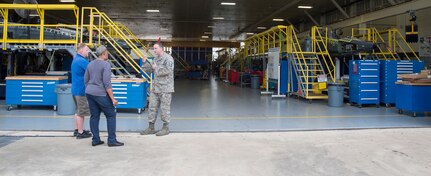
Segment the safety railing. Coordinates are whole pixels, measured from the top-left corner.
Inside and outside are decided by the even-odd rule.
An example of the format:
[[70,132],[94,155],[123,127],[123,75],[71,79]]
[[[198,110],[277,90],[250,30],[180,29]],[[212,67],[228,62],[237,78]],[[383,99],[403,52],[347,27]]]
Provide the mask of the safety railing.
[[[126,51],[123,47],[118,41],[119,40],[124,41],[125,43],[135,55],[146,62],[148,58],[135,44],[126,34],[121,28],[116,25],[114,21],[108,17],[105,13],[101,12],[93,7],[83,7],[81,15],[81,42],[87,43],[88,42],[92,46],[94,43],[93,38],[97,36],[98,40],[97,39],[96,45],[102,45],[102,38],[114,48],[118,55],[120,55],[123,60],[131,66],[134,71],[141,74],[144,79],[145,77],[152,86],[152,78],[151,74],[146,73],[142,68],[133,58],[130,53]],[[84,42],[84,27],[89,31],[88,41],[86,42]],[[84,23],[86,15],[88,15],[88,23],[86,24]],[[98,31],[96,36],[93,35],[93,31]],[[115,32],[115,37],[110,35]]]
[[[0,4],[0,13],[3,18],[3,22],[1,23],[2,29],[2,49],[6,50],[9,44],[37,44],[39,50],[43,50],[45,48],[45,44],[76,44],[78,41],[79,17],[79,9],[76,5],[52,4]],[[21,24],[9,23],[10,10],[18,10],[16,9],[25,10],[33,10],[37,13],[31,15],[36,16],[40,19],[38,24]],[[69,24],[49,24],[45,23],[45,15],[47,11],[71,11],[74,15],[75,19],[75,23]],[[12,27],[27,27],[34,28],[39,31],[39,36],[35,39],[30,38],[30,36],[27,38],[13,39],[8,37],[8,30]],[[45,36],[49,33],[44,29],[55,29],[57,28],[70,28],[75,30],[75,35],[69,35],[72,37],[68,39],[47,39]]]
[[[413,49],[408,43],[404,37],[399,30],[395,28],[392,28],[390,29],[381,33],[387,33],[388,35],[388,41],[390,50],[394,53],[398,53],[397,52],[398,47],[406,57],[408,60],[417,59],[415,60],[420,60],[419,56],[416,53]],[[408,54],[407,52],[409,52],[413,54],[414,58],[411,58]]]
[[[328,39],[329,41],[328,32],[328,28],[319,27],[317,26],[313,26],[312,29],[312,51],[321,56],[323,60],[328,71],[329,75],[333,82],[335,82],[335,71],[336,71],[334,62],[329,52],[328,47]],[[323,30],[324,34],[323,36],[321,31]]]
[[290,50],[295,56],[295,58],[299,63],[301,74],[304,76],[298,75],[301,82],[301,89],[303,89],[303,93],[307,99],[308,95],[309,97],[309,80],[310,82],[309,75],[310,69],[307,63],[305,56],[306,53],[302,50],[300,43],[297,36],[294,28],[292,24],[290,26],[286,28],[287,32],[287,46],[292,48],[287,48],[288,54]]
[[172,53],[172,55],[179,64],[183,67],[185,71],[189,71],[190,70],[190,66],[185,59],[178,54],[178,53],[173,50],[172,51],[171,55]]
[[[383,48],[379,45],[382,44],[386,45],[387,43],[379,32],[376,28],[352,28],[352,37],[361,39],[376,44],[377,48],[378,48],[378,52],[377,52],[373,50],[372,54],[377,56],[379,59],[382,58],[385,60],[397,60],[396,53],[392,52],[389,48],[384,46],[384,48]],[[368,55],[368,53],[360,53],[363,55]]]

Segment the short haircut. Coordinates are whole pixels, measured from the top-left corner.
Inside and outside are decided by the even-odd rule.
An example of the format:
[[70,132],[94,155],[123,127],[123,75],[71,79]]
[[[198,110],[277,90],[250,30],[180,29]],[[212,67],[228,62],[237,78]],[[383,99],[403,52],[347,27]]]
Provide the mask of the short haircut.
[[79,43],[76,48],[76,51],[78,51],[86,47],[87,45],[84,43]]
[[96,54],[97,56],[101,56],[104,52],[107,52],[107,48],[104,46],[103,45],[99,46],[96,50]]
[[160,42],[156,42],[152,45],[157,45],[161,48],[163,48],[163,44]]

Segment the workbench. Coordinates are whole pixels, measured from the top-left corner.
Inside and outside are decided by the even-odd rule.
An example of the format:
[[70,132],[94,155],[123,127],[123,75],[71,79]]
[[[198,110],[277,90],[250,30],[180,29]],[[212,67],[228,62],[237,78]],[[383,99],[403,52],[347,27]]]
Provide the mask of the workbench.
[[396,85],[396,107],[399,111],[400,115],[406,111],[412,112],[412,116],[415,117],[418,113],[427,112],[431,112],[431,83],[415,83],[401,82],[397,82]]
[[114,97],[114,98],[118,100],[118,104],[117,109],[135,109],[135,107],[140,115],[147,105],[147,92],[148,82],[144,79],[112,79],[111,82],[112,82],[112,86]]
[[13,105],[17,105],[46,106],[53,106],[54,110],[56,110],[57,104],[57,95],[55,91],[56,85],[57,84],[67,83],[68,76],[13,76],[9,77],[6,77],[6,100],[7,110],[11,110]]

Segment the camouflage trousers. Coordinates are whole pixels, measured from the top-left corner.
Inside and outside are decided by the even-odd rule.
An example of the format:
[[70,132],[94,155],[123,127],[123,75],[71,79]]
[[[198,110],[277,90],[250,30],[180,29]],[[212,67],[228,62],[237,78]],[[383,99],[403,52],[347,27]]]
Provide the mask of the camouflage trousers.
[[148,120],[150,123],[154,123],[156,122],[157,114],[160,105],[161,117],[162,121],[165,123],[169,123],[170,121],[171,114],[170,113],[170,109],[171,103],[172,93],[157,93],[152,92],[150,93],[149,108],[149,113]]

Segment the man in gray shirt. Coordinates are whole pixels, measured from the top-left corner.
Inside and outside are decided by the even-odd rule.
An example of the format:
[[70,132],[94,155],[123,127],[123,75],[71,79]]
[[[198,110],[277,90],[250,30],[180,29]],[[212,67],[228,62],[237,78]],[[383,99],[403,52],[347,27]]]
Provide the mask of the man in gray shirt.
[[102,145],[104,142],[100,140],[99,129],[100,113],[103,112],[107,119],[108,141],[108,147],[118,146],[122,146],[125,144],[116,140],[116,115],[115,108],[118,104],[118,102],[114,97],[112,89],[111,80],[111,67],[108,61],[109,54],[105,46],[99,46],[96,51],[98,58],[89,63],[84,76],[84,80],[86,88],[85,91],[89,105],[91,115],[90,120],[90,127],[93,134],[92,142],[92,146]]
[[[174,62],[173,57],[163,51],[163,46],[160,42],[155,44],[154,45],[154,51],[156,55],[155,59],[149,65],[147,62],[144,66],[145,71],[154,73],[153,85],[153,89],[151,90],[149,104],[149,117],[148,115],[149,127],[140,133],[142,135],[147,135],[156,133],[154,125],[155,123],[159,106],[160,104],[161,114],[161,118],[164,123],[162,129],[155,135],[160,136],[169,135],[170,110],[172,94],[174,91]],[[146,62],[146,60],[143,61]]]

